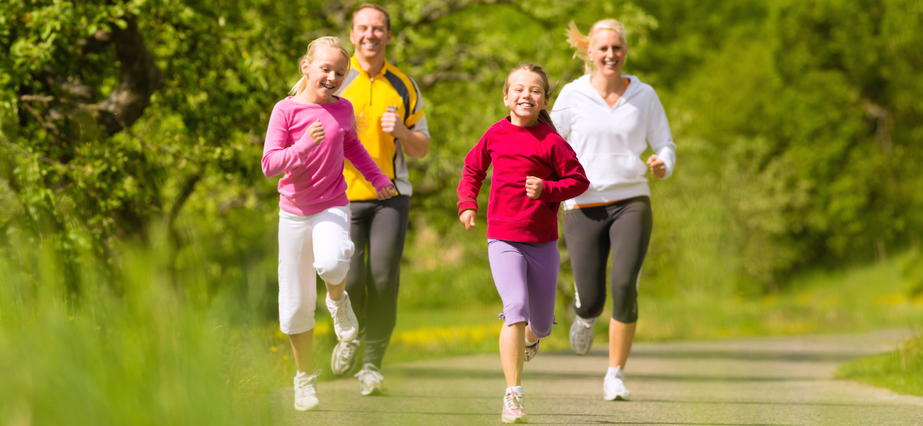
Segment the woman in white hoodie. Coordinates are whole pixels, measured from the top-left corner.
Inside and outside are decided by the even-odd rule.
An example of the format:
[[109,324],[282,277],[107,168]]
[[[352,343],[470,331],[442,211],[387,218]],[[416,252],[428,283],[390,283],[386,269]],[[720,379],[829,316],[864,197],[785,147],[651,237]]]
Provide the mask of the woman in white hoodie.
[[[611,251],[612,262],[610,285],[613,302],[609,331],[609,368],[604,380],[605,400],[630,399],[630,393],[624,383],[624,370],[634,336],[638,317],[637,298],[639,276],[650,239],[652,224],[650,192],[646,176],[648,169],[655,178],[666,179],[672,175],[675,162],[675,148],[664,109],[653,88],[632,75],[621,75],[627,51],[624,25],[613,19],[605,19],[593,24],[587,36],[583,36],[571,21],[567,40],[585,62],[587,74],[568,84],[562,90],[550,114],[560,134],[572,145],[590,180],[590,188],[580,196],[565,202],[564,235],[569,252],[575,280],[575,320],[570,329],[570,343],[576,354],[586,354],[592,345],[594,320],[603,312],[606,294],[606,263]],[[645,162],[640,157],[649,144],[654,153]]]

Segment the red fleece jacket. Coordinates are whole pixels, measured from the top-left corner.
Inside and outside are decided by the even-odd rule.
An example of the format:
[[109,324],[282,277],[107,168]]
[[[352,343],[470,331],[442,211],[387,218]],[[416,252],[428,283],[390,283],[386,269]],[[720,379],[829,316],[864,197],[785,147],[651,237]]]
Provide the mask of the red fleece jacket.
[[[493,169],[487,215],[487,237],[509,241],[532,243],[543,243],[558,240],[557,213],[560,202],[576,197],[586,191],[589,185],[586,174],[575,153],[568,143],[555,132],[551,126],[540,122],[534,126],[524,127],[513,125],[507,117],[492,125],[466,157],[463,175],[457,190],[459,214],[466,209],[478,209],[477,198],[488,168],[493,164]],[[543,179],[543,190],[538,200],[531,199],[526,195],[525,182],[528,175]]]

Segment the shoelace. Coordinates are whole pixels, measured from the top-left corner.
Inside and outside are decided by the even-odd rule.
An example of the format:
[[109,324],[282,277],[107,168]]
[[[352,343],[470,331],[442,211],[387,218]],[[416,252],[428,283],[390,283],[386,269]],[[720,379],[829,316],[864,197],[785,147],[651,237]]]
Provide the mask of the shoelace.
[[361,382],[365,383],[370,380],[375,380],[373,381],[379,382],[383,380],[383,376],[378,371],[367,369],[363,369],[354,375],[354,377],[357,377]]
[[340,351],[340,355],[339,359],[343,361],[347,361],[352,358],[354,353],[358,347],[348,343],[344,343],[345,347]]
[[348,318],[347,311],[344,306],[340,306],[334,305],[334,314],[338,323],[344,325],[348,323]]
[[523,410],[522,405],[523,396],[513,393],[505,395],[504,401],[506,405],[505,410],[513,412],[513,411],[517,411],[521,412]]
[[614,392],[619,391],[620,385],[624,388],[624,381],[616,376],[612,377],[607,377],[604,381],[604,390]]
[[592,332],[588,333],[584,332],[588,329],[591,329],[591,326],[581,321],[580,326],[584,328],[583,332],[577,333],[575,337],[578,343],[582,345],[586,344],[590,339],[592,335]]
[[302,380],[298,380],[298,384],[297,389],[301,397],[310,396],[316,395],[316,379],[322,371],[317,369],[314,374]]

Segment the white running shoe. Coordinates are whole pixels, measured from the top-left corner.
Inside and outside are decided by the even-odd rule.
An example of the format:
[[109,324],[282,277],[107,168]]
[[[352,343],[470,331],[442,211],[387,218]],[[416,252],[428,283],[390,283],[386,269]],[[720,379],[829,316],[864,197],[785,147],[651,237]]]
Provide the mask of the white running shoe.
[[512,392],[507,394],[504,396],[503,409],[501,419],[502,423],[526,423],[526,414],[524,411],[524,395],[520,395]]
[[587,354],[592,346],[594,336],[593,331],[593,327],[595,323],[595,318],[591,320],[586,320],[576,315],[569,331],[569,340],[573,351],[579,355],[583,355]]
[[385,391],[383,384],[383,377],[379,371],[379,369],[370,363],[366,363],[360,371],[354,376],[359,379],[360,385],[360,394],[364,396],[375,395],[383,395]]
[[348,294],[344,292],[341,298],[336,301],[331,300],[328,295],[325,299],[327,308],[333,319],[335,333],[339,341],[344,342],[354,341],[358,335],[358,321],[352,309]]
[[622,374],[614,375],[606,374],[604,381],[604,399],[608,401],[621,400],[627,401],[630,400],[630,391],[625,386]]
[[306,372],[298,372],[294,379],[294,392],[295,390],[294,406],[297,411],[306,411],[316,409],[319,403],[316,393],[316,380],[321,371],[317,370],[314,374],[309,376]]
[[528,362],[536,356],[538,352],[540,340],[533,345],[525,345],[524,361]]
[[353,371],[357,364],[358,360],[358,353],[360,345],[358,340],[346,342],[338,342],[333,350],[331,358],[331,368],[334,375],[341,376],[346,375]]

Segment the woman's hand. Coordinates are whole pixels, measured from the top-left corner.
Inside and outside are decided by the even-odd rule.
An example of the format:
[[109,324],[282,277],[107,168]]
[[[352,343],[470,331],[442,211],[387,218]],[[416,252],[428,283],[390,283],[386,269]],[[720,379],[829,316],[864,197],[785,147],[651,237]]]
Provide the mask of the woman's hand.
[[650,168],[651,173],[657,178],[663,178],[665,175],[665,171],[666,171],[664,162],[655,155],[653,155],[647,160],[647,164]]
[[475,218],[476,214],[475,210],[471,209],[466,209],[459,215],[459,219],[465,226],[466,230],[472,230],[475,226]]
[[318,145],[325,140],[325,133],[322,125],[318,119],[307,128],[307,132],[308,134],[314,142],[314,143]]
[[392,184],[378,191],[377,192],[377,196],[378,200],[385,200],[397,195],[396,187]]
[[540,178],[532,176],[528,176],[525,183],[525,187],[527,196],[533,200],[537,200],[541,196],[543,189],[543,182]]

